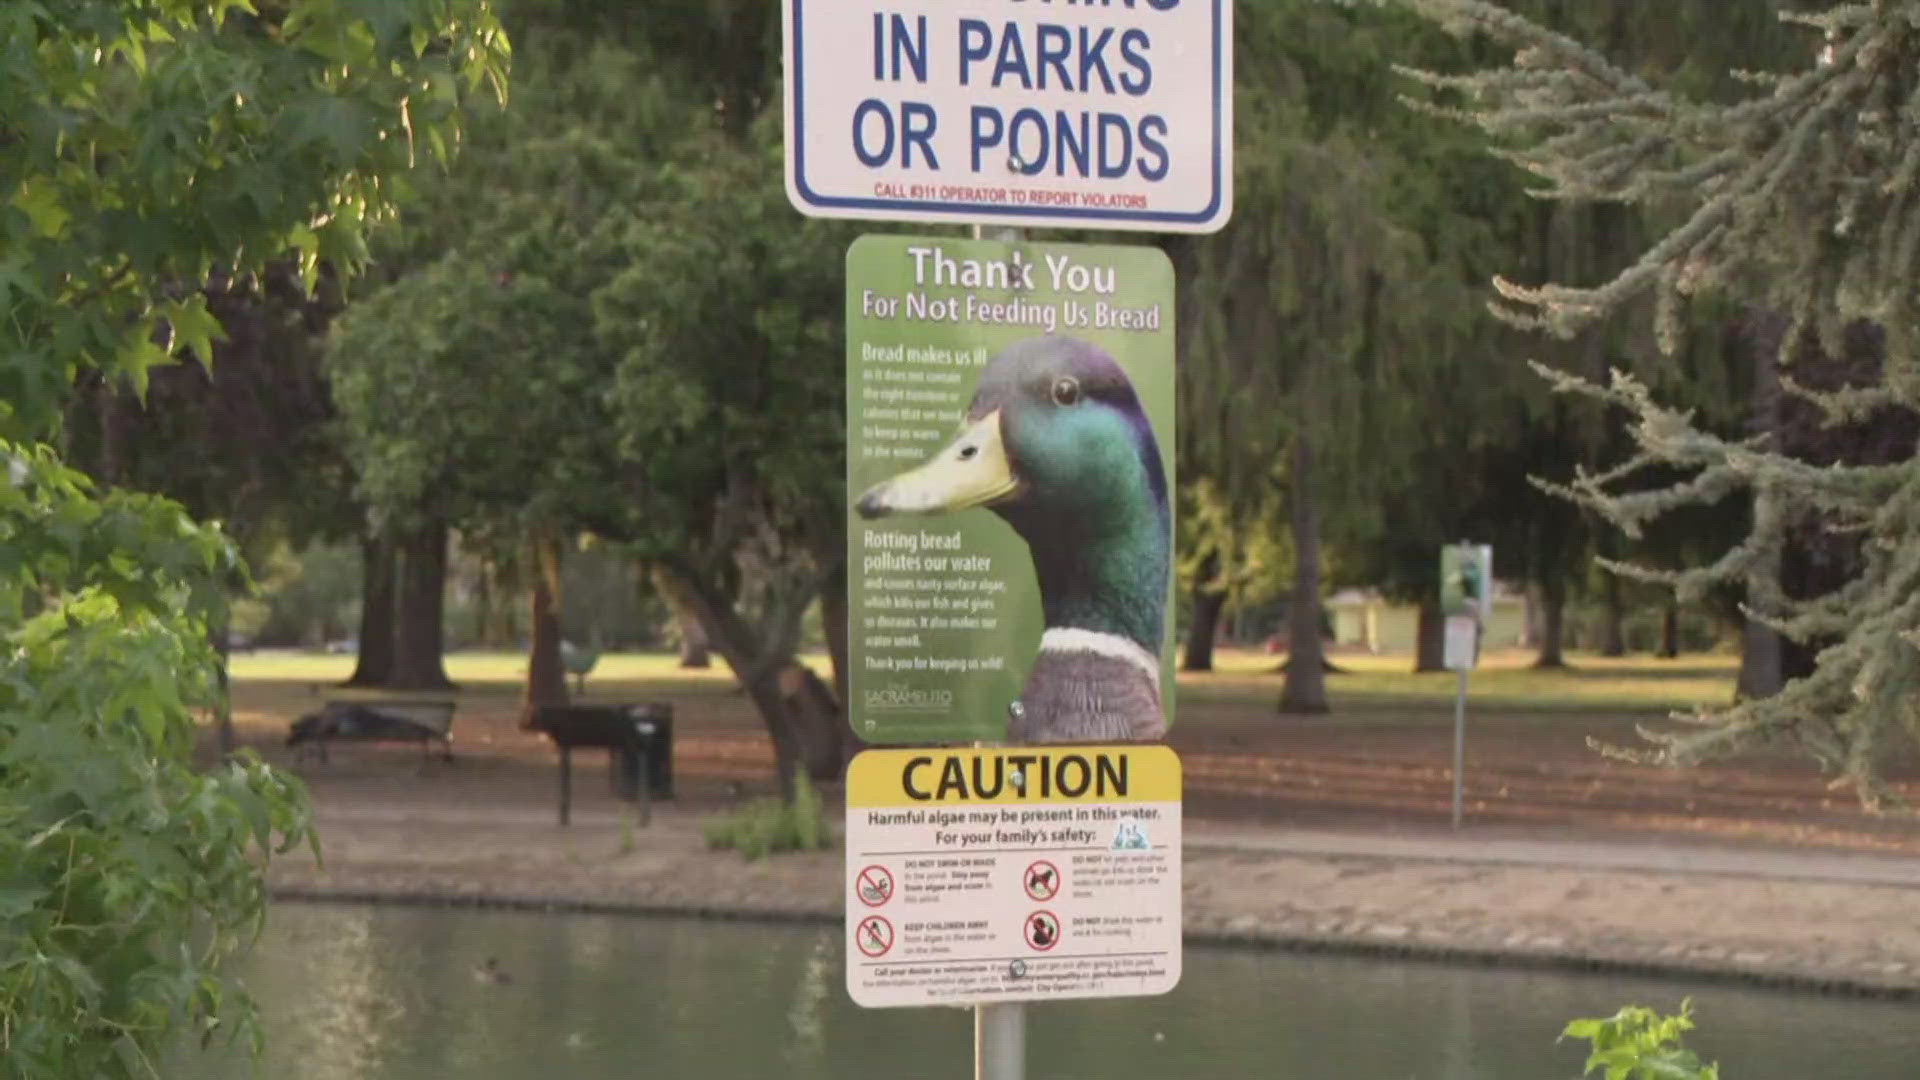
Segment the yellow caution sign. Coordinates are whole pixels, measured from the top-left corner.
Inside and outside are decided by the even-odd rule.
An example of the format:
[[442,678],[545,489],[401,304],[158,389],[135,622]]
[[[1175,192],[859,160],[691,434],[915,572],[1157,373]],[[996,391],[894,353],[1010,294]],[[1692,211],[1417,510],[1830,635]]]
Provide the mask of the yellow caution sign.
[[1163,745],[1064,747],[1060,746],[983,749],[870,750],[856,756],[847,773],[847,804],[851,807],[927,807],[931,806],[1178,802],[1181,797],[1180,765],[1174,752]]
[[1142,996],[1165,993],[1178,983],[1181,967],[1181,775],[1177,755],[1164,745],[1044,745],[986,749],[890,749],[861,752],[849,766],[845,803],[846,972],[849,995],[864,1007],[892,1007]]

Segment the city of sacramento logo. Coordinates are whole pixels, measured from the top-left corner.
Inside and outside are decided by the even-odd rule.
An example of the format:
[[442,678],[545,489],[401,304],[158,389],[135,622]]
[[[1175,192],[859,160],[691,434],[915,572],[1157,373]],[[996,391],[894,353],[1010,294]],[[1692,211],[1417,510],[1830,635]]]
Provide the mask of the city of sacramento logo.
[[892,683],[883,688],[866,690],[864,697],[865,709],[877,713],[916,713],[937,714],[950,712],[953,705],[953,695],[950,689],[916,689],[901,683]]

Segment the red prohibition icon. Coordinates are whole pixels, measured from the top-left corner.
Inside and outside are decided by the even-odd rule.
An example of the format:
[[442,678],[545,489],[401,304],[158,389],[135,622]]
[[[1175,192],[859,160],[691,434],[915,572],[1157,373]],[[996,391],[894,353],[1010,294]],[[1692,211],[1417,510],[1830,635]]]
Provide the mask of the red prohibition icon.
[[875,915],[866,917],[857,926],[855,932],[856,944],[862,954],[870,958],[877,958],[883,956],[890,950],[894,940],[894,930],[885,918]]
[[1043,910],[1031,913],[1025,921],[1024,934],[1027,944],[1036,951],[1048,951],[1057,944],[1061,935],[1060,925],[1056,916],[1049,912]]
[[1041,860],[1031,864],[1025,872],[1023,886],[1027,895],[1036,902],[1044,902],[1053,898],[1059,890],[1061,882],[1059,872],[1052,862]]
[[871,907],[880,907],[892,897],[894,890],[894,883],[890,872],[882,866],[874,865],[863,868],[856,877],[855,891],[862,904]]

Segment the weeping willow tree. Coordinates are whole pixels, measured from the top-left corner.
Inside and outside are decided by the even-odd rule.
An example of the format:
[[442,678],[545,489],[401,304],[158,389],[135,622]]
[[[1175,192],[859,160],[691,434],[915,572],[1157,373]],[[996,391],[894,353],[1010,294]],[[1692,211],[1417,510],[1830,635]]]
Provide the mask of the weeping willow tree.
[[[1809,28],[1805,65],[1787,75],[1746,74],[1751,93],[1735,101],[1703,100],[1657,86],[1574,40],[1482,0],[1407,0],[1415,9],[1457,32],[1484,34],[1515,51],[1510,65],[1462,76],[1410,70],[1453,115],[1484,128],[1508,157],[1545,182],[1541,194],[1555,200],[1636,204],[1669,214],[1675,223],[1599,284],[1496,282],[1495,312],[1510,323],[1568,337],[1633,301],[1652,298],[1661,348],[1675,350],[1689,302],[1713,293],[1747,298],[1783,316],[1780,390],[1819,410],[1831,425],[1920,411],[1914,282],[1920,253],[1920,0],[1875,0],[1780,16]],[[1594,379],[1540,367],[1555,388],[1622,407],[1631,417],[1632,452],[1619,465],[1548,487],[1606,517],[1631,536],[1676,510],[1750,496],[1752,524],[1745,539],[1708,564],[1677,572],[1617,561],[1609,570],[1674,588],[1683,603],[1727,582],[1745,586],[1749,616],[1795,641],[1824,642],[1812,671],[1775,694],[1693,714],[1680,732],[1644,731],[1654,749],[1611,753],[1680,765],[1758,744],[1790,745],[1807,751],[1875,808],[1890,800],[1882,766],[1920,728],[1920,460],[1912,443],[1871,465],[1795,454],[1768,430],[1746,437],[1706,431],[1692,413],[1663,404],[1644,382],[1620,371]],[[1788,595],[1776,574],[1793,520],[1810,510],[1829,533],[1854,538],[1861,554],[1845,581],[1809,595]],[[1865,323],[1880,330],[1885,352],[1870,379],[1817,389],[1795,379],[1792,361],[1810,341],[1830,357],[1845,354],[1847,333]]]
[[1278,138],[1236,178],[1237,225],[1198,252],[1196,286],[1219,299],[1195,331],[1196,345],[1210,360],[1189,382],[1198,400],[1222,403],[1205,435],[1200,457],[1217,463],[1221,491],[1237,504],[1257,506],[1261,492],[1283,487],[1293,555],[1286,678],[1279,707],[1289,713],[1326,712],[1320,604],[1327,493],[1337,481],[1342,497],[1335,512],[1352,516],[1369,505],[1356,488],[1387,473],[1375,461],[1365,470],[1352,467],[1367,446],[1386,453],[1403,398],[1380,390],[1413,352],[1394,317],[1408,309],[1394,298],[1415,279],[1416,244],[1381,214],[1375,185],[1352,180],[1376,171],[1357,142],[1340,137],[1321,142]]
[[[1394,479],[1416,447],[1403,436],[1426,417],[1411,374],[1432,364],[1433,271],[1419,231],[1411,226],[1406,184],[1419,170],[1425,145],[1407,134],[1418,127],[1396,104],[1384,79],[1394,49],[1414,20],[1365,17],[1311,0],[1279,0],[1242,6],[1236,18],[1236,164],[1234,221],[1219,234],[1182,243],[1174,251],[1182,283],[1182,484],[1218,511],[1215,533],[1238,541],[1221,544],[1212,584],[1229,590],[1259,563],[1284,553],[1289,560],[1289,648],[1280,711],[1299,714],[1327,711],[1320,600],[1334,553],[1377,531]],[[1287,535],[1288,543],[1259,544],[1250,539],[1260,529]]]

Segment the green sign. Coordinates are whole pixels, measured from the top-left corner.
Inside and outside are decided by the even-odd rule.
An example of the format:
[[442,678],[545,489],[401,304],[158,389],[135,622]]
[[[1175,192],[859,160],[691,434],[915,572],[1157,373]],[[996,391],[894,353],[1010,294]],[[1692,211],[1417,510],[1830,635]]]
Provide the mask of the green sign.
[[886,235],[860,238],[848,254],[848,483],[850,720],[859,736],[873,742],[1105,742],[1157,740],[1172,718],[1171,480],[1174,474],[1174,276],[1168,259],[1155,248],[999,242]]
[[1441,608],[1447,616],[1469,615],[1484,618],[1491,614],[1492,570],[1492,548],[1485,545],[1454,545],[1443,548],[1441,555]]

